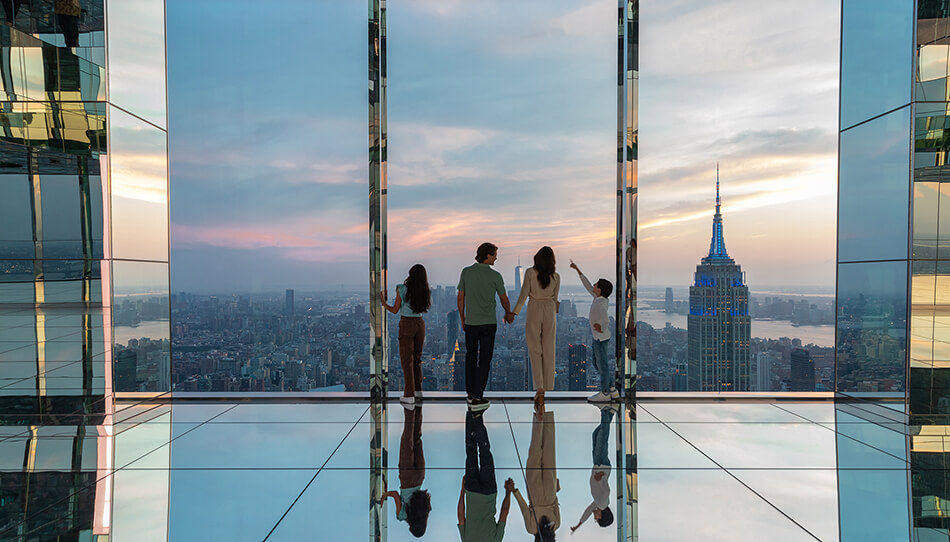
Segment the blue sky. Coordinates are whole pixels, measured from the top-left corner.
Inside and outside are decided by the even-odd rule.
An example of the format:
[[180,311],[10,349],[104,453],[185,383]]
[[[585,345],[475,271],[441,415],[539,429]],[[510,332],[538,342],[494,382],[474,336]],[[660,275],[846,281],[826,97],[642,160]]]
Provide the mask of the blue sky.
[[[428,266],[432,283],[453,284],[483,239],[501,246],[498,267],[510,283],[519,254],[525,263],[543,243],[553,246],[565,271],[568,257],[579,261],[590,275],[610,276],[613,268],[616,116],[616,3],[608,1],[500,1],[415,0],[389,5],[389,258],[392,284],[417,260]],[[364,287],[367,282],[367,209],[366,3],[292,0],[263,3],[200,0],[168,3],[169,107],[173,288],[201,291],[269,291]],[[752,284],[833,285],[838,6],[821,0],[782,6],[742,0],[714,2],[642,2],[641,24],[640,273],[644,284],[685,284],[708,245],[716,161],[721,161],[727,249],[744,267]]]

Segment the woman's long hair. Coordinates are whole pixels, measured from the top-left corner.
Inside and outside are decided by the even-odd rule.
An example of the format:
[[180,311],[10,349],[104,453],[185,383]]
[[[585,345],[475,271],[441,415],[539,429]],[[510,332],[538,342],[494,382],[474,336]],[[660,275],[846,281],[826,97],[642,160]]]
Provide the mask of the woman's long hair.
[[415,264],[410,268],[408,276],[404,282],[407,290],[405,302],[407,302],[414,313],[419,314],[427,312],[431,305],[431,294],[427,279],[427,275],[425,267],[420,264]]
[[556,269],[555,255],[552,248],[548,246],[542,246],[534,256],[534,264],[533,268],[537,271],[538,280],[542,288],[546,288],[550,285],[552,277]]
[[538,527],[535,536],[535,542],[553,542],[555,539],[555,531],[550,519],[546,516],[542,516],[538,522]]
[[406,508],[407,520],[411,534],[418,538],[425,534],[427,527],[427,520],[431,510],[430,495],[428,491],[424,490],[416,490],[404,505]]

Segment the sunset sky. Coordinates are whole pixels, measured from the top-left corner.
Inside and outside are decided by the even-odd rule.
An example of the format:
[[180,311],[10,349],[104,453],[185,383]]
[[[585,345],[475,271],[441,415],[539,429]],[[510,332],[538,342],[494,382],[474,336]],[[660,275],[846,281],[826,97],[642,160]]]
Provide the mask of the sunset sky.
[[[390,285],[401,280],[410,264],[424,262],[434,284],[455,284],[459,269],[472,261],[476,244],[487,239],[502,247],[497,266],[510,284],[519,254],[525,264],[543,243],[555,248],[564,275],[568,257],[577,260],[589,275],[612,276],[616,199],[616,3],[611,1],[484,1],[414,0],[388,6]],[[285,17],[260,2],[229,10],[229,2],[207,1],[168,4],[169,98],[173,290],[237,292],[363,288],[367,283],[366,3],[287,1]],[[640,279],[645,284],[688,286],[695,263],[708,250],[717,160],[721,169],[726,245],[755,285],[833,285],[839,6],[830,2],[808,1],[791,5],[738,0],[710,2],[641,2]]]

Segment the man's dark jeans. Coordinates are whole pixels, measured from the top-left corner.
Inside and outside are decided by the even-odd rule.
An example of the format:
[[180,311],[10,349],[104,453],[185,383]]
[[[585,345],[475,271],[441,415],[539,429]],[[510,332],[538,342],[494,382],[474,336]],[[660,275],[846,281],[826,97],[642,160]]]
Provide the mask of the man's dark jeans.
[[487,386],[497,327],[497,324],[474,325],[465,324],[466,361],[466,390],[469,397],[482,399],[484,391]]
[[465,473],[465,490],[486,495],[497,493],[497,488],[494,463],[487,432],[482,415],[477,415],[470,411],[466,414],[465,429],[465,442],[466,450]]

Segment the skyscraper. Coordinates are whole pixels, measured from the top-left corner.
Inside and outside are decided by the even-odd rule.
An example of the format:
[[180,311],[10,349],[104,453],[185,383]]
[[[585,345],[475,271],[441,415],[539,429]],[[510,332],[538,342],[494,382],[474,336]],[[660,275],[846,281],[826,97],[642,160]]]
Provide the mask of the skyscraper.
[[772,355],[768,352],[758,352],[756,358],[756,386],[755,391],[764,392],[771,391]]
[[285,292],[285,304],[284,311],[286,315],[294,315],[294,289],[287,289]]
[[583,344],[569,344],[569,391],[585,391],[587,388],[586,370],[587,366],[587,353],[588,347]]
[[688,382],[690,391],[751,391],[750,352],[751,318],[749,314],[749,294],[741,268],[727,253],[724,243],[719,186],[719,177],[717,164],[716,203],[709,254],[703,257],[694,274],[694,284],[690,287],[688,325]]
[[522,287],[522,281],[524,273],[524,269],[520,263],[520,255],[519,257],[518,265],[515,268],[515,295],[519,295],[520,291]]
[[791,391],[815,391],[815,366],[810,354],[807,350],[800,348],[796,348],[791,351],[790,357],[791,365]]
[[667,287],[665,291],[665,313],[674,313],[674,305],[673,288]]

